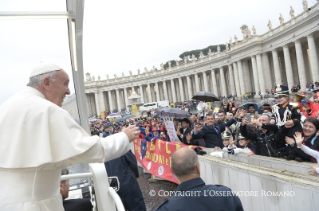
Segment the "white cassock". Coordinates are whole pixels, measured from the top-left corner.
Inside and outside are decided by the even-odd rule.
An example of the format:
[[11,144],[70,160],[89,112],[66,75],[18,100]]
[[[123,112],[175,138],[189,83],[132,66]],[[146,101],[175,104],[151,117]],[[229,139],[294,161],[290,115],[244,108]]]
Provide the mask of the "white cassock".
[[74,164],[79,163],[105,162],[125,154],[129,149],[129,141],[127,135],[123,132],[104,138],[89,135],[76,123],[68,112],[45,99],[44,95],[34,88],[28,87],[12,97],[0,106],[0,211],[49,211],[60,211],[64,210],[60,193],[60,183],[61,169]]

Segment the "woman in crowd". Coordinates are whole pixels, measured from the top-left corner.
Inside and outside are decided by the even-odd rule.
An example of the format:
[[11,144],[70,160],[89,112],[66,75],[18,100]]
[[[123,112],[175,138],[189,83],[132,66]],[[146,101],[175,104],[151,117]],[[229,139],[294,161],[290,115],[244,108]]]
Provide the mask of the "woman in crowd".
[[239,152],[245,153],[249,155],[258,154],[257,148],[255,145],[251,144],[249,139],[244,137],[240,134],[239,133],[238,140],[238,144],[239,145],[235,146],[234,141],[232,135],[229,139],[228,152],[230,154],[236,154],[241,153]]
[[[294,137],[296,141],[297,147],[303,151],[304,152],[316,159],[316,162],[318,162],[319,158],[319,152],[312,149],[305,145],[303,145],[304,137],[302,137],[302,134],[298,132],[296,132]],[[317,176],[319,173],[319,167],[316,168],[312,167],[311,168],[308,172],[309,174],[313,176]]]

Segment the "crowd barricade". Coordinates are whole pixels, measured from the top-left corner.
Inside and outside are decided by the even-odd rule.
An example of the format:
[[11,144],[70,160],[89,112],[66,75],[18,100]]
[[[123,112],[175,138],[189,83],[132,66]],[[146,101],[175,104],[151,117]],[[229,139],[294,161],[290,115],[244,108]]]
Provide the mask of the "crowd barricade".
[[[242,153],[235,155],[230,155],[226,152],[222,153],[222,157],[215,157],[209,154],[215,151],[214,149],[204,148],[208,155],[199,156],[200,170],[201,178],[208,184],[213,184],[224,185],[232,189],[240,198],[245,210],[251,211],[258,210],[310,210],[314,211],[319,209],[319,202],[317,199],[319,196],[319,177],[308,175],[309,166],[318,167],[318,164],[314,163],[290,161],[283,159],[255,155],[251,156]],[[158,141],[154,144],[148,141],[147,149],[148,153],[142,158],[141,153],[141,140],[134,141],[134,152],[139,163],[151,174],[164,179],[177,183],[176,179],[170,170],[170,160],[172,153],[183,146],[194,147],[194,146],[183,145],[166,142]]]

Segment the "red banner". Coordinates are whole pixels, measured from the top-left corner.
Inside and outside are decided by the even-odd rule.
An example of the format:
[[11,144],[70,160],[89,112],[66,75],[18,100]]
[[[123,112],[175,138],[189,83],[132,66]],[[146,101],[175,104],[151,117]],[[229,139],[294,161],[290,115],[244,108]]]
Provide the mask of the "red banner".
[[192,148],[197,147],[192,145],[176,144],[174,143],[157,140],[153,143],[154,142],[146,142],[146,153],[143,159],[142,157],[141,150],[141,139],[136,139],[134,142],[134,153],[137,160],[148,172],[155,176],[178,184],[178,182],[174,175],[171,171],[170,166],[171,168],[171,157],[174,152],[178,149],[182,147],[188,147]]

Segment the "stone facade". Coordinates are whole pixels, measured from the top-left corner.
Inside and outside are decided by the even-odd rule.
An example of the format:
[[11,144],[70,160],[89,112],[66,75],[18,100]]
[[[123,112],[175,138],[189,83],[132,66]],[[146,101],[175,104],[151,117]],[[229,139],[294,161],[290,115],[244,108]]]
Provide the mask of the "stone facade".
[[133,88],[140,95],[142,103],[164,100],[172,102],[179,102],[191,99],[193,95],[202,90],[209,91],[219,96],[227,96],[231,94],[241,96],[248,92],[252,92],[264,94],[267,89],[272,89],[277,82],[290,87],[299,83],[304,90],[307,82],[319,81],[318,51],[319,47],[319,5],[317,1],[312,7],[298,15],[293,14],[290,19],[276,27],[272,24],[267,33],[260,35],[256,34],[256,28],[252,27],[253,35],[246,24],[241,27],[244,36],[241,42],[237,42],[237,35],[234,43],[228,45],[228,49],[221,52],[213,52],[206,56],[202,56],[198,59],[179,61],[177,66],[146,71],[142,73],[110,79],[94,81],[88,73],[85,87],[89,111],[89,115],[99,114],[101,111],[125,108],[128,104],[128,98]]

